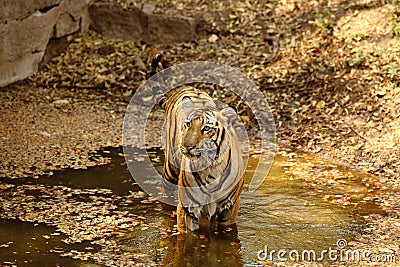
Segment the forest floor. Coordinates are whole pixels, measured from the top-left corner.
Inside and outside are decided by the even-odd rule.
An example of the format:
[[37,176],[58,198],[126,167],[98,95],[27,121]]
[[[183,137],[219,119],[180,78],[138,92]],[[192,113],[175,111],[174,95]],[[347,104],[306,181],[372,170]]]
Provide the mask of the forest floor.
[[[101,147],[122,145],[121,128],[127,104],[138,86],[149,77],[151,62],[155,55],[162,53],[170,65],[194,61],[211,61],[223,63],[240,70],[255,82],[265,95],[275,119],[278,142],[313,153],[372,174],[376,179],[366,182],[381,192],[375,199],[388,216],[372,215],[365,218],[368,225],[366,232],[351,247],[355,249],[371,249],[375,254],[394,253],[400,263],[400,30],[400,7],[398,2],[369,0],[357,1],[296,1],[292,0],[240,2],[230,1],[180,1],[168,0],[155,4],[155,12],[171,15],[191,16],[200,19],[203,35],[194,41],[172,45],[147,45],[118,40],[107,40],[92,32],[74,41],[63,54],[55,58],[40,72],[25,81],[0,89],[2,106],[0,130],[2,134],[0,159],[2,163],[1,177],[37,177],[61,168],[81,168],[106,163],[106,159],[92,155]],[[311,172],[317,166],[306,166],[301,170],[306,175],[320,179]],[[376,265],[378,262],[365,262],[364,265]]]

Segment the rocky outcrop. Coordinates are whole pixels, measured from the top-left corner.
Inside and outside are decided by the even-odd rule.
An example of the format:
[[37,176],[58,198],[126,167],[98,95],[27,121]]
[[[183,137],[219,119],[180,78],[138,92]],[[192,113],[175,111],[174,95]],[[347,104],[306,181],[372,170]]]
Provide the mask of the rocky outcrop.
[[149,4],[144,4],[141,8],[133,7],[125,10],[121,5],[114,3],[89,3],[89,0],[0,0],[0,59],[0,87],[25,78],[34,73],[52,58],[62,52],[78,34],[89,27],[109,38],[118,38],[127,40],[140,41],[150,44],[168,44],[192,40],[196,35],[197,23],[195,19],[187,17],[175,17],[153,14],[154,6]]
[[39,65],[42,61],[50,40],[64,37],[79,31],[88,24],[84,16],[87,5],[86,0],[3,0],[0,11],[0,87],[25,78],[37,71]]
[[145,5],[142,9],[133,7],[125,9],[119,5],[111,3],[95,3],[89,7],[89,12],[91,19],[91,27],[98,32],[109,38],[118,38],[136,41],[143,41],[149,44],[168,44],[192,40],[196,35],[197,21],[193,18],[179,16],[175,17],[156,14],[151,13],[153,9],[150,5]]

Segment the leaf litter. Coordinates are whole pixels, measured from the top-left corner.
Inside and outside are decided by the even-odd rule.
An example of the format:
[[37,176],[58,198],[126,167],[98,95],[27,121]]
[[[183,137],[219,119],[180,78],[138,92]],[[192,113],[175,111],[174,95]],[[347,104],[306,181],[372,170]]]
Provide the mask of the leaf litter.
[[[354,245],[361,246],[370,242],[393,244],[395,237],[384,239],[375,238],[382,229],[387,229],[389,234],[399,230],[399,196],[385,191],[391,189],[400,190],[399,144],[399,82],[400,78],[399,45],[399,9],[397,1],[295,1],[291,0],[242,2],[224,1],[183,1],[179,3],[172,1],[154,2],[155,13],[192,16],[200,19],[199,29],[205,36],[194,41],[173,45],[147,45],[119,40],[107,40],[92,31],[77,40],[60,56],[52,60],[43,71],[31,77],[27,85],[20,85],[19,89],[29,91],[31,87],[53,88],[52,91],[45,89],[45,94],[59,92],[57,88],[71,88],[77,96],[86,90],[97,89],[112,101],[125,102],[144,79],[149,77],[151,60],[157,54],[162,53],[170,64],[199,60],[217,61],[237,68],[253,79],[267,97],[276,121],[279,139],[293,146],[328,157],[376,175],[379,181],[373,183],[383,190],[376,198],[392,217],[372,217],[366,218],[372,234]],[[306,179],[317,174],[316,178],[307,182],[318,187],[328,184],[339,185],[349,177],[343,172],[325,167],[306,166],[293,166],[292,172],[306,174]],[[45,157],[44,163],[37,164],[37,169],[30,170],[25,168],[36,167],[36,160],[26,161],[33,155],[9,162],[4,174],[12,173],[17,177],[43,173],[45,162],[56,160],[39,151],[38,158]],[[48,134],[36,137],[43,144],[57,135],[45,128],[39,130]],[[4,152],[19,156],[23,154],[21,148],[3,146]],[[10,109],[10,101],[1,101],[10,112],[5,114],[5,118],[16,118],[15,109]],[[139,5],[144,3],[135,1],[118,1],[127,8],[131,5]],[[346,203],[350,200],[345,196],[333,196],[331,200]],[[82,146],[81,151],[98,148],[101,144]],[[15,94],[7,92],[0,96],[15,100]],[[61,96],[68,102],[60,106],[62,112],[71,99]],[[113,113],[120,122],[123,114]],[[109,136],[113,131],[107,130],[103,136]],[[78,166],[89,164],[84,159]],[[105,101],[95,98],[101,106]],[[69,148],[61,154],[71,154]],[[114,110],[111,105],[103,110]],[[11,156],[7,156],[4,162],[10,161]],[[115,123],[111,130],[121,124]],[[7,136],[0,141],[10,140]],[[76,144],[84,143],[81,139]]]
[[[143,266],[143,261],[138,260],[138,256],[122,250],[117,240],[139,227],[144,231],[149,228],[160,228],[160,223],[152,223],[148,224],[145,217],[134,214],[129,210],[123,208],[120,204],[130,199],[146,199],[148,203],[153,203],[144,192],[137,192],[124,196],[113,195],[110,189],[74,189],[63,186],[56,186],[32,185],[24,184],[3,190],[0,218],[7,219],[16,219],[26,222],[46,224],[58,228],[55,232],[49,235],[43,235],[42,238],[48,240],[61,234],[66,237],[61,241],[70,246],[76,244],[86,244],[84,252],[74,249],[66,250],[65,248],[55,247],[51,251],[65,257],[86,261],[90,260],[102,264],[109,265],[132,264],[132,266]],[[147,262],[145,266],[153,266],[152,262]],[[5,243],[4,247],[10,245]]]

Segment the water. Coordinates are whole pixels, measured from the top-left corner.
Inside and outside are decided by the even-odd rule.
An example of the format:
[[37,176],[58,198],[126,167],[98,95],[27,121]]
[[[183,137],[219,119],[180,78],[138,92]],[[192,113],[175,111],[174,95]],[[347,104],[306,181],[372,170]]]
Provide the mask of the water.
[[[127,170],[122,156],[118,156],[121,150],[109,149],[112,163],[108,165],[90,168],[86,170],[67,170],[56,172],[53,176],[36,179],[12,180],[4,179],[2,183],[14,185],[14,188],[3,190],[0,196],[10,203],[0,208],[0,261],[10,265],[15,264],[19,266],[96,266],[120,264],[127,265],[132,264],[182,266],[248,266],[258,261],[257,254],[260,250],[282,250],[291,251],[314,250],[318,253],[324,249],[335,248],[337,241],[342,239],[351,242],[362,229],[362,219],[360,215],[375,212],[373,204],[360,201],[361,197],[372,192],[358,181],[362,178],[359,173],[354,172],[353,179],[329,186],[313,188],[306,182],[288,173],[288,161],[300,163],[308,159],[301,157],[292,158],[277,156],[270,174],[260,188],[252,194],[244,190],[238,218],[237,227],[220,229],[212,231],[204,224],[200,232],[183,235],[175,235],[176,218],[171,207],[166,207],[142,193]],[[97,217],[106,222],[104,227],[119,223],[110,237],[95,236],[94,241],[67,228],[76,228],[84,231],[83,223],[88,224]],[[56,204],[46,205],[54,196],[53,203],[63,203],[55,212],[65,207],[78,208],[73,211],[60,212],[56,223],[51,223],[47,210]],[[352,199],[348,205],[335,204],[325,196],[354,196],[359,196]],[[163,159],[159,150],[152,150],[151,155],[159,171]],[[253,156],[249,158],[249,169],[246,175],[247,181],[257,162],[257,157]],[[131,218],[129,227],[125,226],[118,221],[125,216]],[[25,195],[17,204],[13,192]],[[84,239],[79,240],[75,237],[66,241],[70,233]],[[22,211],[7,210],[11,204]],[[138,151],[135,157],[139,162],[142,151]],[[101,232],[101,227],[89,228]],[[143,170],[138,169],[136,174],[141,175]],[[106,209],[101,214],[97,211],[101,209]],[[106,217],[111,213],[115,217]],[[92,203],[98,203],[92,207]]]

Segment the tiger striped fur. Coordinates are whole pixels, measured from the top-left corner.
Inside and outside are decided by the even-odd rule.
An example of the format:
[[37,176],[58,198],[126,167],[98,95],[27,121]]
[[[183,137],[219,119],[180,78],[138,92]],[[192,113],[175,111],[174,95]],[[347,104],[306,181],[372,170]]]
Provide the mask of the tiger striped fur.
[[165,159],[163,175],[163,184],[164,190],[169,190],[170,185],[178,185],[178,203],[177,212],[178,230],[182,232],[188,230],[193,231],[199,229],[199,220],[202,215],[210,221],[215,221],[223,225],[231,225],[235,223],[240,202],[240,196],[244,182],[243,177],[244,167],[241,149],[237,136],[229,121],[233,117],[237,116],[232,108],[225,108],[219,111],[213,99],[206,93],[190,87],[186,87],[175,92],[167,99],[162,100],[160,106],[164,108],[166,117],[165,134]]

